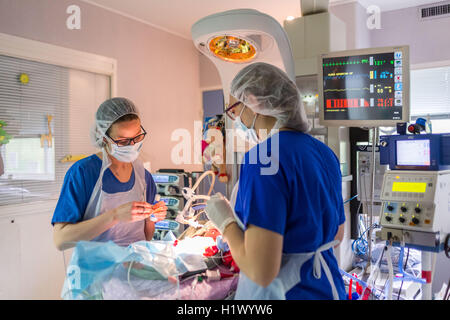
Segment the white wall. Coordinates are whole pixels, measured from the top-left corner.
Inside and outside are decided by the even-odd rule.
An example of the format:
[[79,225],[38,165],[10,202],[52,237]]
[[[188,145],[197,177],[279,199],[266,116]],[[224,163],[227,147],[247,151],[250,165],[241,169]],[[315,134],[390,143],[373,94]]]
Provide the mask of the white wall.
[[329,11],[338,18],[343,21],[346,25],[346,49],[348,50],[364,48],[370,47],[370,39],[369,30],[366,25],[366,21],[368,16],[364,7],[357,2],[350,3],[346,3],[341,5],[334,5],[330,7]]
[[330,7],[330,12],[342,20],[347,24],[347,49],[353,49],[401,45],[410,45],[410,60],[411,64],[415,64],[446,60],[450,60],[450,43],[448,40],[450,28],[450,17],[434,19],[423,21],[419,20],[417,7],[413,7],[390,11],[381,12],[380,19],[380,29],[369,29],[366,22],[372,13],[367,13],[366,9],[356,2],[340,5],[335,5]]
[[426,20],[428,21],[419,21],[417,7],[415,7],[381,13],[381,29],[375,29],[370,31],[371,46],[375,47],[408,44],[410,47],[410,60],[411,64],[425,63],[450,59],[450,43],[449,39],[450,25],[450,17]]

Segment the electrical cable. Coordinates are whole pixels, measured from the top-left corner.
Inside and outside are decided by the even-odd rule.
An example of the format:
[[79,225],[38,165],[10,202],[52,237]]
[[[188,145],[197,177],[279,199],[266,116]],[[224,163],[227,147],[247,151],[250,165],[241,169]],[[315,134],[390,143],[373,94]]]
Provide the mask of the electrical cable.
[[449,292],[450,286],[450,280],[449,278],[449,282],[448,282],[445,294],[443,300],[450,300],[450,296]]
[[[364,211],[364,207],[365,205],[365,214],[367,218],[368,212],[367,195],[367,193],[365,181],[365,175],[361,174],[360,177],[361,182],[362,180],[363,189],[364,189],[363,193],[364,193],[362,201],[364,205],[363,207],[363,211]],[[368,220],[366,217],[365,224],[365,226],[366,230],[369,226],[368,224]],[[364,175],[364,180],[363,178]]]
[[343,202],[345,204],[349,202],[359,196],[359,194],[356,195],[347,200]]
[[450,259],[450,232],[446,237],[444,243],[444,250],[446,257]]
[[[410,248],[408,248],[407,255],[403,269],[406,270],[406,268],[409,256],[410,250]],[[403,278],[401,283],[399,291],[397,296],[397,300],[399,300],[401,293],[402,287],[404,282],[404,278]],[[401,264],[400,258],[399,260],[400,264]],[[403,247],[402,248],[403,250]]]

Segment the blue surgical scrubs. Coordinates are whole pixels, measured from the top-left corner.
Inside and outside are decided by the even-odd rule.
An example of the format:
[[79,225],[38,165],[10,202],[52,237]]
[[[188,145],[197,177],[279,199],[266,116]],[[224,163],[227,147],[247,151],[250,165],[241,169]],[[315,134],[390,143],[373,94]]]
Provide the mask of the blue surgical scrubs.
[[[314,251],[324,244],[334,240],[339,227],[345,220],[342,193],[342,184],[339,160],[330,148],[310,135],[295,131],[280,131],[277,135],[269,138],[246,153],[240,171],[239,188],[234,209],[246,228],[251,224],[283,235],[283,253],[305,253]],[[322,278],[316,279],[313,275],[313,259],[309,259],[300,269],[301,282],[285,294],[287,299],[333,299],[331,286],[322,267]],[[322,253],[331,271],[340,298],[345,300],[345,288],[339,270],[337,261],[331,249]],[[262,170],[274,171],[275,167],[275,174],[265,175]],[[278,137],[278,152],[275,144]]]
[[[57,223],[76,223],[82,221],[86,209],[90,198],[100,174],[102,165],[102,161],[98,156],[94,154],[73,164],[67,172],[65,176],[59,199],[52,218],[52,224]],[[110,169],[106,169],[102,181],[102,190],[109,193],[125,192],[131,190],[135,182],[135,176],[134,169],[129,181],[122,183],[113,174]],[[146,194],[147,202],[153,203],[157,192],[156,185],[150,173],[146,169],[145,174],[145,179],[147,187]]]

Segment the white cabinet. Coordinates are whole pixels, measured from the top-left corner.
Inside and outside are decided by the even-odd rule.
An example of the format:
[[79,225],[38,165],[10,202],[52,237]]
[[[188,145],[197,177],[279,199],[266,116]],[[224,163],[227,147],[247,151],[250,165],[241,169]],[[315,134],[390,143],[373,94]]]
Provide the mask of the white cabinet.
[[[64,265],[62,252],[57,250],[53,243],[53,228],[51,222],[55,201],[41,202],[35,206],[39,211],[31,213],[24,212],[29,209],[22,205],[13,207],[17,213],[6,217],[0,215],[0,299],[59,299],[64,279]],[[66,262],[71,258],[66,252]]]

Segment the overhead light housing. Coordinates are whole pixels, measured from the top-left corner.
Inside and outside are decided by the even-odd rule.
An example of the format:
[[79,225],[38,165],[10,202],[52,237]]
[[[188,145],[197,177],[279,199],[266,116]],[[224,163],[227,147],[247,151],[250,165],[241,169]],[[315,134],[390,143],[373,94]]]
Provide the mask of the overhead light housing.
[[231,81],[239,71],[249,64],[259,62],[265,62],[276,66],[287,73],[290,78],[295,82],[294,62],[289,40],[285,31],[277,20],[270,16],[253,9],[236,9],[209,15],[196,22],[191,29],[192,38],[195,46],[198,50],[214,63],[220,75],[224,93],[225,103],[227,103]]
[[257,54],[257,46],[248,39],[246,39],[229,35],[224,35],[222,36],[215,37],[209,41],[209,50],[218,58],[226,61],[233,62],[249,62],[255,58]]

